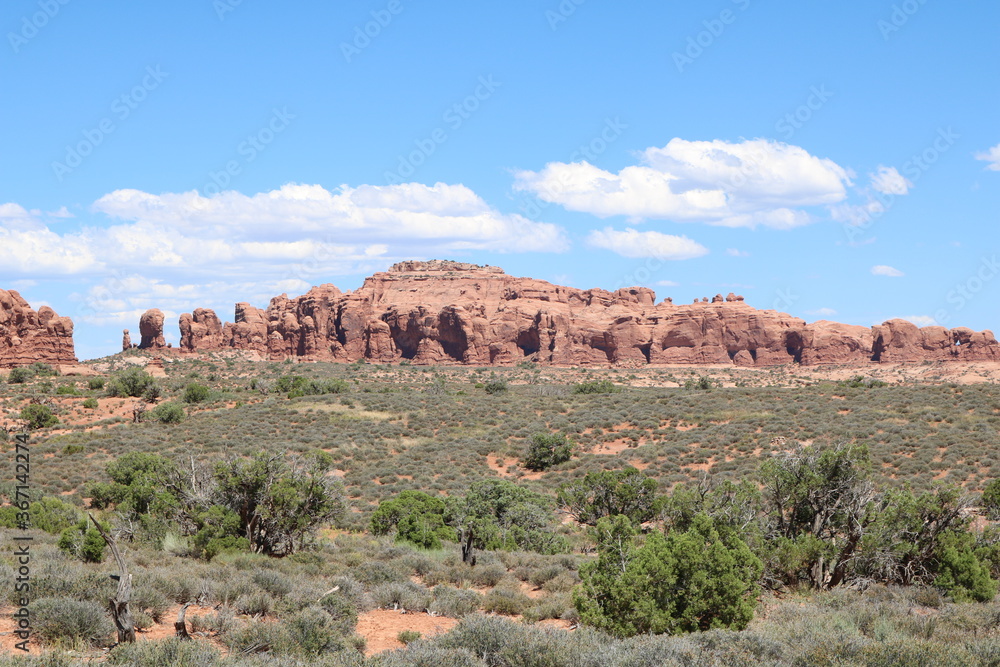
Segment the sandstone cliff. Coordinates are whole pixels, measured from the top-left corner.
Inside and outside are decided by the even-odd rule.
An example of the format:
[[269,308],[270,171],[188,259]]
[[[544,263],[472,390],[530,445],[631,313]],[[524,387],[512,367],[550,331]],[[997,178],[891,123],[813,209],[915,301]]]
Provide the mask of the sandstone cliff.
[[[754,309],[733,293],[678,306],[668,299],[657,304],[654,291],[639,286],[610,292],[602,289],[581,290],[507,275],[500,268],[435,260],[431,262],[403,262],[368,278],[357,291],[344,293],[331,284],[317,286],[298,298],[275,296],[265,310],[237,303],[234,323],[223,323],[212,310],[202,309],[180,316],[181,350],[188,353],[227,349],[251,350],[271,359],[301,357],[314,360],[396,362],[409,359],[417,363],[512,364],[526,359],[554,365],[599,364],[729,364],[763,366],[791,363],[814,364],[935,360],[1000,361],[1000,347],[991,332],[916,326],[900,319],[871,328],[822,321],[811,324],[778,311]],[[143,341],[162,341],[162,319],[159,329],[142,330]]]
[[17,291],[7,291],[0,289],[0,368],[9,368],[39,362],[54,364],[72,364],[77,362],[74,350],[72,321],[67,317],[60,317],[48,306],[41,307],[36,313]]

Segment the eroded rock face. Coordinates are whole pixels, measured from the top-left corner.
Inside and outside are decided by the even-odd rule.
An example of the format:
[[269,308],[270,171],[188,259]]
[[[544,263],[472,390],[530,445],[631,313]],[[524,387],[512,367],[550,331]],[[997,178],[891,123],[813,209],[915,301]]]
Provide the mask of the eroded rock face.
[[123,351],[128,350],[132,348],[132,343],[130,335],[130,331],[128,329],[124,329],[123,332],[122,347]]
[[69,317],[60,317],[48,306],[41,307],[36,313],[17,291],[7,291],[0,289],[0,368],[9,368],[39,362],[57,365],[76,363],[73,339],[73,323]]
[[181,351],[196,352],[220,349],[252,350],[270,359],[300,357],[314,360],[354,361],[362,358],[384,363],[410,360],[416,363],[511,364],[526,360],[558,365],[599,364],[728,364],[762,366],[790,363],[814,364],[959,359],[969,361],[1000,360],[1000,347],[990,332],[934,327],[921,328],[899,319],[871,328],[822,321],[811,324],[778,311],[754,309],[735,294],[699,299],[689,305],[675,305],[670,298],[657,304],[654,291],[640,287],[615,290],[569,288],[534,279],[513,277],[494,267],[436,260],[431,262],[403,262],[368,278],[357,291],[344,293],[329,284],[316,287],[298,298],[274,297],[264,311],[245,303],[237,304],[235,322],[222,324],[213,311],[202,309],[180,316]]
[[139,326],[141,338],[139,345],[139,349],[161,349],[166,347],[166,343],[163,335],[164,315],[161,310],[153,308],[148,310],[141,316]]

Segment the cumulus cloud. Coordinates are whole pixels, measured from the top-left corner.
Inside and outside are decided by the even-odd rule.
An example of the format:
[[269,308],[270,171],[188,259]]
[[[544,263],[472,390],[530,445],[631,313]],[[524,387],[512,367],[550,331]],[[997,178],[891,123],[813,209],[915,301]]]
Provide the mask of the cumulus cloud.
[[461,256],[464,251],[521,252],[561,252],[570,246],[562,227],[500,212],[464,185],[414,183],[389,186],[342,186],[331,191],[317,185],[290,184],[272,191],[250,195],[229,191],[208,198],[192,192],[155,194],[131,189],[113,191],[98,199],[91,208],[94,214],[86,223],[73,219],[67,208],[48,213],[28,210],[16,203],[0,204],[0,272],[12,279],[73,277],[81,281],[76,313],[65,313],[92,324],[135,324],[138,312],[153,305],[174,314],[199,306],[223,308],[231,315],[233,301],[247,301],[263,305],[278,292],[301,293],[314,284],[332,281],[337,275],[365,275],[401,259]]
[[910,188],[912,187],[913,183],[901,175],[895,167],[888,167],[880,165],[877,172],[870,175],[872,188],[880,193],[900,196],[908,194]]
[[[0,264],[13,273],[51,276],[106,273],[113,268],[173,271],[208,271],[225,275],[259,274],[263,270],[279,270],[291,264],[312,265],[325,271],[363,263],[383,262],[392,257],[431,256],[466,250],[511,252],[567,250],[569,243],[562,227],[498,212],[465,186],[440,183],[430,186],[419,184],[343,187],[331,192],[318,185],[286,185],[279,189],[250,196],[231,191],[205,198],[196,192],[152,194],[136,190],[117,190],[102,197],[92,207],[116,221],[109,226],[83,227],[58,232],[45,225],[41,214],[12,203],[0,205]],[[53,215],[64,217],[69,213],[62,209]]]
[[744,251],[734,248],[727,248],[726,253],[727,255],[735,257],[747,257],[751,255],[748,251]]
[[136,190],[119,190],[104,196],[95,203],[94,209],[116,218],[177,229],[192,237],[249,237],[255,241],[300,241],[307,235],[335,235],[340,243],[401,243],[414,242],[445,247],[509,252],[566,250],[568,242],[562,229],[552,224],[531,221],[519,215],[502,215],[464,185],[410,183],[385,186],[340,187],[333,192],[317,185],[288,184],[277,190],[249,196],[231,190],[206,198],[195,191],[155,195]]
[[996,145],[983,152],[976,154],[975,158],[978,160],[985,161],[989,163],[986,168],[987,170],[996,171],[1000,171],[1000,144]]
[[530,192],[545,201],[559,204],[569,210],[584,212],[603,217],[622,215],[635,219],[666,219],[681,222],[701,222],[717,226],[788,229],[808,224],[814,219],[804,208],[838,203],[845,199],[851,181],[849,172],[830,160],[816,157],[799,147],[764,139],[745,140],[740,142],[712,141],[691,141],[675,138],[662,148],[649,148],[641,154],[640,164],[628,166],[616,173],[600,169],[586,162],[569,163],[551,162],[540,171],[519,171],[515,173],[515,190]]
[[589,235],[587,240],[590,245],[609,250],[622,256],[632,258],[653,257],[664,260],[684,260],[703,256],[710,251],[704,246],[686,237],[669,235],[653,231],[640,232],[632,228],[620,230],[607,227],[602,230],[593,230]]
[[824,318],[833,316],[837,314],[837,311],[831,308],[824,307],[814,310],[806,311],[806,314],[813,316]]
[[876,265],[871,268],[871,273],[876,276],[897,277],[901,277],[905,275],[903,272],[891,266],[885,265]]

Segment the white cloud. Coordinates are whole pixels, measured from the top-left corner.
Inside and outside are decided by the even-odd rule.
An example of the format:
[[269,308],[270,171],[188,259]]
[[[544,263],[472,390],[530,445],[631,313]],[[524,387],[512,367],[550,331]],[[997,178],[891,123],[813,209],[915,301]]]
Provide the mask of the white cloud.
[[1000,171],[1000,144],[997,144],[986,151],[976,154],[975,158],[978,160],[985,161],[989,163],[986,168],[987,170],[996,171]]
[[520,171],[515,173],[515,190],[532,192],[545,201],[557,203],[570,210],[589,213],[601,217],[624,215],[634,219],[663,219],[702,222],[715,226],[788,229],[811,223],[812,217],[802,207],[835,204],[847,198],[846,187],[851,184],[849,172],[830,160],[816,157],[799,147],[764,139],[745,140],[737,143],[721,141],[691,141],[675,138],[662,148],[650,148],[641,153],[641,164],[626,167],[617,173],[605,171],[586,162],[570,163],[550,162],[540,172]]
[[750,252],[740,250],[735,248],[729,248],[725,251],[727,255],[735,257],[746,257],[750,256]]
[[870,174],[872,187],[878,192],[882,194],[888,194],[900,196],[908,193],[913,183],[901,175],[895,167],[888,167],[879,165],[877,173]]
[[655,283],[657,286],[666,287],[678,287],[681,285],[678,282],[669,280],[662,280]]
[[876,276],[897,277],[901,277],[905,275],[903,272],[893,267],[886,265],[876,265],[871,268],[871,273]]
[[[419,184],[347,187],[331,192],[318,185],[285,185],[281,189],[249,196],[231,190],[206,199],[196,192],[151,194],[136,190],[118,190],[101,197],[92,208],[120,222],[102,228],[75,225],[73,229],[57,232],[45,225],[40,211],[28,211],[16,203],[0,204],[0,265],[16,274],[51,276],[106,273],[112,268],[124,270],[205,272],[209,274],[252,276],[289,269],[294,263],[300,273],[308,268],[327,273],[350,266],[345,272],[352,272],[376,262],[382,267],[393,258],[446,255],[469,250],[504,252],[562,252],[570,246],[562,227],[496,211],[466,186],[440,183],[430,186]],[[48,215],[64,220],[69,213],[63,209]]]
[[629,227],[622,231],[607,227],[602,230],[593,230],[589,235],[587,240],[590,245],[609,250],[625,257],[635,258],[644,257],[653,257],[665,260],[681,260],[699,257],[709,253],[708,249],[687,237],[670,235],[654,231],[640,232]]
[[880,216],[885,212],[885,206],[875,199],[871,199],[864,204],[858,205],[845,203],[836,205],[830,207],[831,215],[834,221],[840,222],[852,226],[862,226],[867,225]]
[[510,252],[566,250],[569,245],[563,230],[555,225],[532,221],[519,215],[499,213],[466,186],[438,183],[432,186],[413,183],[384,186],[363,185],[355,188],[343,186],[332,192],[318,185],[288,184],[277,190],[249,196],[231,190],[206,198],[195,191],[155,195],[135,190],[117,190],[97,200],[93,208],[112,217],[178,230],[189,237],[224,239],[231,236],[257,242],[300,242],[306,238],[326,237],[342,244],[365,243],[371,256],[385,254],[393,244],[419,243],[449,249],[458,248]]
[[824,307],[814,310],[806,311],[806,314],[813,316],[820,317],[824,318],[833,316],[837,314],[837,311],[831,308]]

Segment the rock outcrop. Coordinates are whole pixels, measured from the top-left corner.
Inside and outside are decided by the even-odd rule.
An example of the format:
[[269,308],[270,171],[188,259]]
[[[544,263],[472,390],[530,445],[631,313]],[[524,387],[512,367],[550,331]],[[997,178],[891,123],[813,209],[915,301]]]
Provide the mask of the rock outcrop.
[[0,368],[9,368],[39,362],[58,365],[76,363],[73,339],[73,323],[69,317],[60,317],[48,306],[41,307],[36,313],[17,291],[7,291],[0,289]]
[[637,286],[612,292],[600,289],[579,290],[539,280],[509,276],[496,267],[435,260],[430,262],[403,262],[368,278],[358,291],[343,293],[332,284],[317,286],[298,298],[274,297],[265,310],[237,303],[234,323],[223,324],[212,310],[200,309],[180,317],[182,352],[201,352],[226,349],[250,350],[270,359],[297,357],[314,360],[395,362],[409,360],[416,363],[513,364],[525,359],[555,365],[600,364],[733,364],[745,366],[939,360],[1000,361],[1000,347],[991,332],[916,326],[900,319],[871,328],[820,321],[812,324],[778,311],[753,309],[737,294],[699,299],[689,305],[675,305],[670,298],[658,303],[654,291]]
[[124,328],[123,333],[122,347],[123,351],[131,349],[133,346],[130,335],[130,331]]
[[161,349],[166,347],[163,331],[165,317],[161,310],[153,308],[148,310],[141,316],[139,324],[141,339],[138,347],[141,349]]

